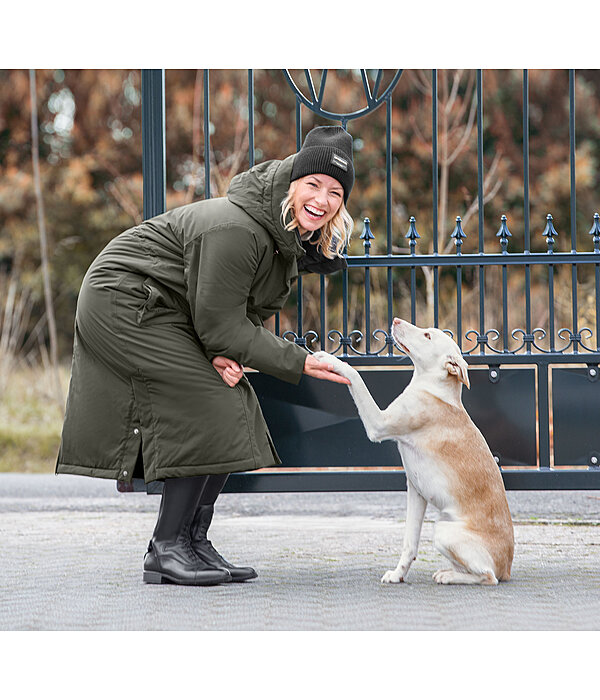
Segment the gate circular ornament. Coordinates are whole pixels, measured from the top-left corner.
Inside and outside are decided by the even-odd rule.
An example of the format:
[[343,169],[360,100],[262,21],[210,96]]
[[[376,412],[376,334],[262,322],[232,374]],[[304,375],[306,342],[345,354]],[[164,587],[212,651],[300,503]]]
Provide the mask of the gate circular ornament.
[[378,95],[383,75],[383,69],[377,69],[373,90],[370,86],[367,69],[359,69],[362,80],[363,92],[366,102],[366,107],[350,113],[337,113],[323,109],[323,105],[328,69],[322,70],[318,93],[313,82],[310,69],[304,69],[304,73],[310,94],[308,98],[295,83],[288,69],[283,69],[284,76],[298,100],[314,113],[325,118],[341,121],[344,129],[348,121],[367,115],[379,107],[388,97],[396,86],[404,69],[397,70],[389,84],[382,94]]

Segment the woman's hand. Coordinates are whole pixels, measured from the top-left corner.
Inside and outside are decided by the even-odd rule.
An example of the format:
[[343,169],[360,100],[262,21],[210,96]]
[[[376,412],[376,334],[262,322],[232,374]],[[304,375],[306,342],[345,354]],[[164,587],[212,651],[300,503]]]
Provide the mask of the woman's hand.
[[333,368],[332,364],[320,361],[311,355],[307,355],[303,372],[308,375],[316,378],[344,384],[351,384],[350,380],[337,374],[332,370]]
[[243,366],[231,359],[221,356],[217,356],[212,360],[212,364],[223,380],[229,387],[235,387],[242,377],[244,370]]

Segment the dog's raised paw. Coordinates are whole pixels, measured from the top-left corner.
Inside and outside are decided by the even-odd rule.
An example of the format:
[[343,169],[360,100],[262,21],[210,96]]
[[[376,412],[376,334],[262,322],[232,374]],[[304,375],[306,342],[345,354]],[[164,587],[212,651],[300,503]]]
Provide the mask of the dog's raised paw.
[[324,351],[318,351],[313,354],[313,357],[321,362],[326,363],[332,365],[333,371],[340,375],[344,376],[349,373],[350,369],[348,365],[344,362],[338,358]]
[[316,351],[313,355],[314,358],[322,362],[326,362],[328,363],[335,364],[340,362],[340,360],[334,356],[324,351]]
[[393,570],[388,570],[383,576],[381,580],[382,583],[400,583],[404,581],[403,577],[401,577],[397,571]]

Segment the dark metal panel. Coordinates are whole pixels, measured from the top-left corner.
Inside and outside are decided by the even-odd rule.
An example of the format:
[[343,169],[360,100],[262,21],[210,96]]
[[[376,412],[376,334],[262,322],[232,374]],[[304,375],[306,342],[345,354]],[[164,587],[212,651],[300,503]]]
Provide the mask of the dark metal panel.
[[539,413],[539,433],[538,437],[539,447],[539,463],[542,468],[549,468],[550,464],[550,427],[549,388],[548,365],[542,364],[538,364],[538,384],[537,389]]
[[[351,397],[346,386],[321,381],[305,376],[297,387],[264,374],[250,373],[249,378],[258,396],[263,412],[284,467],[337,467],[396,466],[400,464],[400,457],[396,445],[389,441],[378,444],[371,443],[367,437]],[[363,377],[367,386],[380,406],[384,409],[407,386],[413,371],[400,370],[364,372]]]
[[504,471],[502,474],[506,490],[595,490],[600,489],[600,470],[533,470]]
[[258,473],[247,473],[230,475],[223,492],[236,493],[289,492],[354,492],[377,491],[406,491],[406,476],[404,471],[377,471],[351,472],[342,473],[338,472],[317,472],[308,470],[300,472],[289,472],[280,474]]
[[[226,483],[223,493],[273,493],[296,492],[353,492],[406,491],[406,477],[403,471],[386,471],[322,472],[304,470],[300,472],[268,473],[253,472],[232,474]],[[501,472],[506,490],[600,490],[600,470],[547,470],[529,469],[527,470],[512,470]],[[118,482],[118,491],[148,492],[149,496],[162,493],[162,482],[156,481],[145,485],[142,479],[134,479],[131,485]]]
[[600,466],[600,391],[599,371],[597,367],[588,368],[552,368],[552,390],[554,437],[554,460],[556,465],[588,465],[592,467]]
[[[469,367],[471,390],[463,390],[463,403],[467,411],[484,436],[493,454],[497,457],[501,466],[533,466],[537,465],[536,429],[535,368],[477,368]],[[492,376],[489,371],[498,373]]]
[[[397,466],[402,463],[396,445],[390,441],[378,444],[369,441],[347,387],[304,377],[297,387],[260,373],[250,373],[249,378],[258,396],[263,412],[284,467],[334,467]],[[468,412],[487,440],[493,453],[498,456],[501,466],[536,465],[535,369],[531,368],[498,369],[496,379],[493,383],[487,369],[470,368],[471,391],[463,390],[463,402]],[[412,370],[399,369],[365,371],[360,374],[379,406],[384,409],[404,390],[412,376]]]
[[[224,492],[234,493],[239,492],[324,492],[329,491],[352,492],[377,491],[406,491],[406,477],[403,471],[384,471],[334,473],[307,471],[281,474],[257,473],[232,474],[227,481]],[[506,490],[600,490],[600,470],[554,470],[542,471],[535,469],[513,470],[501,472]]]

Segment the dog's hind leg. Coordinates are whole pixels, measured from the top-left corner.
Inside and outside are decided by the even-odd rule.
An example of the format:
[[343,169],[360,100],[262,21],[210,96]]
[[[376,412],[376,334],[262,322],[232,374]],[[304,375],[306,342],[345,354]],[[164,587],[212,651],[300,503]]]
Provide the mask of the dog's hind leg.
[[439,570],[433,574],[433,580],[439,584],[473,584],[496,585],[498,582],[492,571],[489,571],[485,574],[473,574],[460,572],[453,569]]
[[418,551],[418,547],[422,525],[427,504],[426,500],[419,493],[407,478],[407,515],[406,519],[403,546],[399,562],[395,570],[390,570],[385,573],[381,580],[382,583],[402,583],[412,563],[416,558]]
[[440,569],[433,574],[434,582],[441,584],[473,584],[496,585],[498,581],[495,574],[493,559],[483,544],[475,534],[467,531],[462,523],[449,521],[438,521],[435,528],[434,543],[439,552],[450,560],[453,568],[449,569]]

